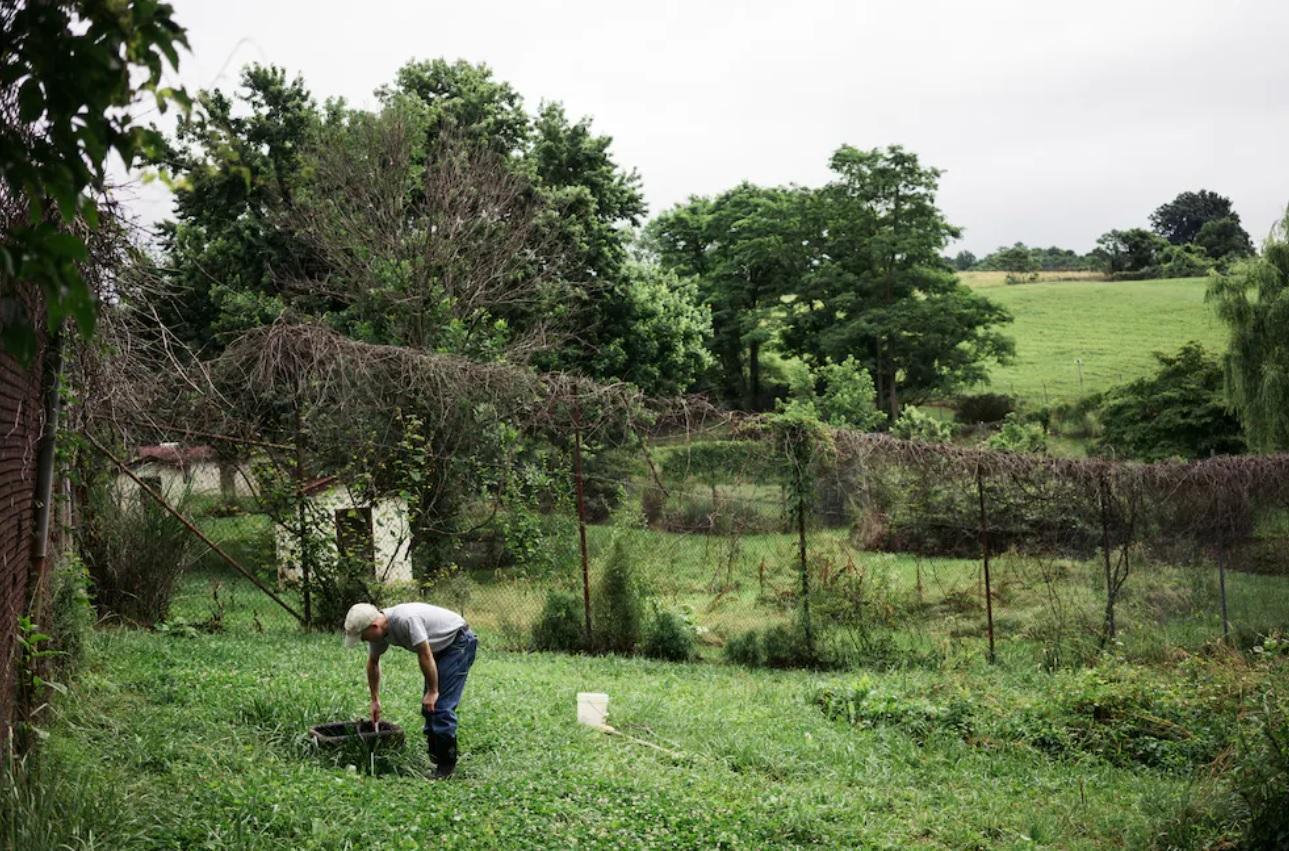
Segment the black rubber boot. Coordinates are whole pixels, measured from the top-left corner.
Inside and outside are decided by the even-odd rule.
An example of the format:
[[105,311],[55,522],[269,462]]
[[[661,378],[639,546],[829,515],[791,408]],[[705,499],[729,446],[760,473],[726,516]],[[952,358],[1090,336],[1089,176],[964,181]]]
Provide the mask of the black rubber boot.
[[457,762],[457,741],[455,736],[435,736],[436,751],[433,755],[436,766],[433,776],[437,779],[449,778],[453,773]]
[[437,736],[433,733],[426,733],[427,741],[427,748],[429,757],[432,763],[437,763],[439,760],[439,741]]

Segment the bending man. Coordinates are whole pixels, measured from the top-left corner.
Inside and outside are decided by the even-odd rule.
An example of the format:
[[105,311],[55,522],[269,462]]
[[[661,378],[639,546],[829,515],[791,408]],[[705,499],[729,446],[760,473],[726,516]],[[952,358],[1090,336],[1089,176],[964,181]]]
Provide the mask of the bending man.
[[360,603],[351,607],[345,621],[345,646],[354,646],[364,640],[370,645],[366,669],[371,698],[371,714],[374,723],[380,720],[380,658],[391,643],[417,654],[424,681],[422,711],[430,758],[435,764],[435,778],[451,776],[457,761],[457,709],[477,647],[477,638],[460,615],[447,609],[423,603],[413,602],[396,605],[382,611],[370,604]]

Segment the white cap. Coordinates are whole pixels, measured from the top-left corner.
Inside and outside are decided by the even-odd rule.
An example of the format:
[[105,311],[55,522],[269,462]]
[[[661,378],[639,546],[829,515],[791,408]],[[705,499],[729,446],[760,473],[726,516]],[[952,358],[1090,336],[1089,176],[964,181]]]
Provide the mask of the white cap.
[[380,610],[370,603],[357,603],[350,608],[347,614],[344,625],[345,635],[345,647],[353,647],[362,641],[361,635],[364,630],[373,623],[380,614]]

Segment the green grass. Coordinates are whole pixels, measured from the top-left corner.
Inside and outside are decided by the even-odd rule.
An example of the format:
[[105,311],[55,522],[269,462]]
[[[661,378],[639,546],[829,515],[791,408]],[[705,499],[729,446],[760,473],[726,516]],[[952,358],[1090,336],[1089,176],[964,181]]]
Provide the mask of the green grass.
[[[336,635],[303,635],[247,589],[239,586],[226,633],[191,637],[115,629],[99,631],[92,643],[91,664],[60,709],[48,751],[51,766],[77,778],[77,790],[105,804],[77,818],[95,818],[95,843],[112,848],[623,847],[792,847],[1067,848],[1144,847],[1159,825],[1209,781],[1090,755],[1055,756],[1023,740],[977,741],[946,730],[912,729],[902,722],[857,724],[829,717],[813,702],[820,690],[843,691],[857,683],[854,675],[748,671],[709,663],[678,665],[634,659],[565,657],[500,651],[488,630],[462,706],[462,764],[453,782],[431,783],[419,778],[428,765],[417,744],[419,673],[410,653],[387,657],[384,692],[387,716],[411,732],[406,752],[373,777],[320,758],[303,741],[311,723],[358,716],[366,707],[361,651],[345,651]],[[981,719],[1047,717],[1033,708],[1067,703],[1072,690],[1090,688],[1088,675],[1077,672],[1049,675],[1012,663],[992,667],[963,659],[951,667],[889,671],[877,677],[883,706],[921,707],[925,702],[970,698]],[[1194,660],[1190,674],[1139,667],[1108,669],[1094,681],[1131,682],[1185,696],[1196,686],[1169,684],[1200,677],[1204,698],[1248,687],[1268,673],[1221,661]],[[659,745],[674,754],[575,726],[575,694],[582,689],[608,692],[612,723],[633,737]],[[194,576],[178,611],[199,615],[208,577]],[[250,629],[255,610],[265,633]]]
[[[1203,298],[1208,279],[1183,279],[1115,282],[1082,280],[1011,285],[967,279],[970,284],[1013,313],[1015,321],[1003,331],[1016,340],[1016,362],[990,370],[991,391],[1016,395],[1036,404],[1077,398],[1148,374],[1155,369],[1154,351],[1174,352],[1188,340],[1197,340],[1214,353],[1226,350],[1225,331]],[[1082,358],[1083,381],[1080,385],[1076,360]]]
[[[419,672],[410,653],[387,656],[383,694],[386,716],[409,731],[409,745],[372,775],[313,753],[303,735],[309,724],[361,716],[367,707],[361,651],[345,651],[337,634],[302,634],[285,613],[227,571],[203,570],[186,577],[170,620],[194,625],[209,619],[216,582],[224,599],[223,632],[98,630],[90,642],[88,667],[54,712],[45,768],[62,786],[32,804],[72,847],[138,848],[607,847],[1139,848],[1178,823],[1207,842],[1227,835],[1221,774],[1207,765],[1233,738],[1238,716],[1268,683],[1289,680],[1289,663],[1273,659],[1251,663],[1216,645],[1220,630],[1212,571],[1150,567],[1131,576],[1120,610],[1121,642],[1093,668],[1043,671],[1056,594],[1072,641],[1086,653],[1100,607],[1096,564],[1063,563],[1050,589],[1035,562],[1006,555],[992,565],[999,664],[987,665],[978,563],[851,551],[843,531],[813,531],[809,546],[819,612],[841,584],[862,576],[872,602],[870,627],[896,649],[867,673],[750,671],[721,662],[716,642],[749,628],[787,621],[796,573],[791,535],[703,536],[592,527],[591,548],[597,566],[615,534],[624,537],[659,605],[688,609],[711,641],[697,664],[533,654],[515,650],[547,587],[575,585],[574,561],[557,577],[481,571],[428,594],[430,601],[464,606],[482,647],[462,708],[462,764],[453,782],[429,783],[419,736]],[[1285,578],[1236,573],[1227,578],[1232,618],[1242,640],[1289,623]],[[614,726],[668,751],[575,726],[575,694],[584,690],[607,691]],[[64,811],[59,796],[97,803]],[[845,636],[824,628],[825,642]]]

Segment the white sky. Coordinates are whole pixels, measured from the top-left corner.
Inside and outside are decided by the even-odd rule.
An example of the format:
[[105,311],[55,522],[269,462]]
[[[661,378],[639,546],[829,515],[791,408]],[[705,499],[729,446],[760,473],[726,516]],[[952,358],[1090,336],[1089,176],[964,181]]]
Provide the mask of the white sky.
[[[1289,204],[1289,3],[1284,0],[1082,0],[920,0],[624,3],[607,0],[368,2],[253,0],[171,0],[192,44],[179,75],[187,88],[234,87],[242,64],[267,61],[301,74],[316,97],[343,96],[355,105],[373,105],[372,92],[409,59],[443,58],[485,62],[522,94],[530,111],[543,99],[563,101],[572,117],[591,115],[597,131],[613,136],[616,161],[640,172],[652,215],[693,194],[715,194],[744,179],[763,184],[821,184],[830,152],[845,142],[863,148],[899,143],[944,172],[939,203],[950,221],[966,229],[959,247],[981,254],[1014,241],[1087,250],[1106,229],[1147,225],[1147,213],[1182,190],[1207,188],[1229,196],[1257,242]],[[145,221],[167,213],[156,187],[140,190],[132,206]]]

